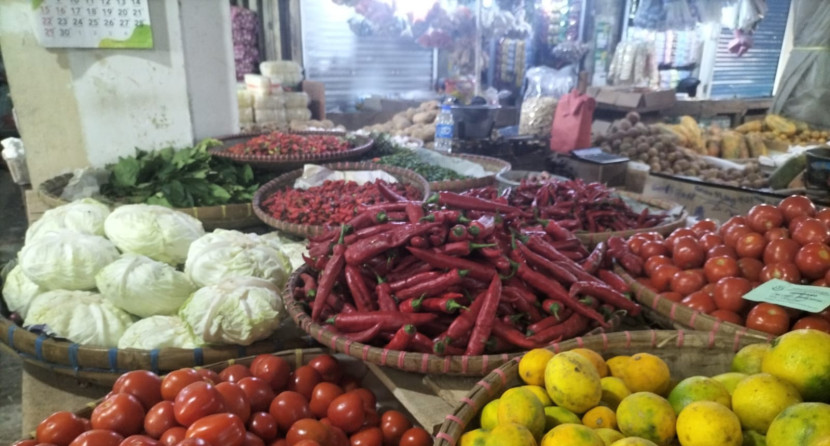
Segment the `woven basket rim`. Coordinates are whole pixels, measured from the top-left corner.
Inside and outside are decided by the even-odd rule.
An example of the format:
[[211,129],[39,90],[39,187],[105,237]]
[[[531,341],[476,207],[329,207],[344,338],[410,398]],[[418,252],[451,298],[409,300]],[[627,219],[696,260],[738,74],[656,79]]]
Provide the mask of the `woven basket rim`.
[[704,313],[694,310],[680,303],[664,298],[653,292],[637,281],[626,271],[618,265],[615,265],[615,270],[630,287],[635,300],[651,311],[666,318],[671,322],[679,324],[684,327],[696,330],[709,331],[716,333],[729,335],[734,334],[758,336],[768,340],[774,339],[774,335],[732,323],[720,320]]
[[[287,222],[276,219],[263,209],[262,204],[269,196],[278,190],[289,187],[294,181],[302,175],[303,168],[287,172],[273,179],[259,188],[254,194],[252,202],[253,210],[259,219],[267,225],[284,232],[301,237],[312,237],[323,233],[331,229],[331,226],[317,225],[304,225]],[[336,163],[322,164],[323,167],[334,170],[382,170],[394,176],[399,180],[408,180],[407,183],[414,186],[422,191],[424,200],[429,196],[431,189],[428,182],[421,176],[410,170],[392,166],[387,166],[369,162],[340,162]]]
[[512,164],[505,160],[489,156],[473,154],[463,154],[448,154],[451,156],[467,160],[478,164],[492,174],[483,177],[430,182],[431,189],[435,191],[463,191],[469,189],[489,186],[495,183],[497,175],[512,170]]
[[[551,345],[548,349],[556,353],[577,348],[589,348],[601,354],[612,351],[616,348],[638,349],[644,352],[658,351],[662,348],[675,348],[723,350],[737,352],[742,346],[754,342],[765,342],[764,338],[758,338],[751,334],[735,333],[731,334],[711,332],[676,330],[643,330],[617,332],[576,338]],[[436,435],[435,446],[455,446],[467,427],[484,405],[506,389],[523,383],[518,376],[519,357],[515,357],[494,370],[477,382],[451,414],[447,414]]]
[[[269,134],[274,132],[257,132],[253,133],[241,133],[217,138],[224,146],[208,149],[211,156],[221,157],[235,162],[251,164],[263,168],[281,169],[292,168],[299,164],[329,162],[351,159],[358,157],[370,150],[374,145],[374,139],[366,136],[354,135],[361,142],[347,150],[339,152],[326,152],[318,154],[266,155],[240,154],[228,153],[227,149],[231,146],[230,141],[240,139],[249,140],[256,137]],[[293,134],[304,135],[326,135],[321,133],[311,132],[288,132]],[[328,136],[345,137],[347,134],[333,134]],[[244,141],[235,141],[234,145]]]
[[[334,333],[313,321],[303,309],[301,303],[294,299],[293,289],[300,275],[309,271],[308,265],[303,265],[292,273],[283,292],[283,299],[285,307],[296,324],[318,342],[330,349],[375,364],[409,372],[428,374],[432,373],[474,376],[481,376],[507,362],[512,358],[524,354],[524,351],[476,356],[441,356],[432,354],[393,350],[388,350],[370,345],[352,341],[345,337]],[[612,329],[620,324],[619,318],[611,321]],[[592,329],[591,333],[603,333],[603,328]]]

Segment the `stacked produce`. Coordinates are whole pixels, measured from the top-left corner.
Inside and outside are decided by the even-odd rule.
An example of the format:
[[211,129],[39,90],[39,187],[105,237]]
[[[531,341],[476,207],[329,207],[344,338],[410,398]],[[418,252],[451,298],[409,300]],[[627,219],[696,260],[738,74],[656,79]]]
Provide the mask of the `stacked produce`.
[[518,364],[519,376],[525,385],[508,389],[482,408],[479,419],[480,428],[469,430],[460,439],[459,446],[502,444],[533,446],[575,445],[586,446],[664,446],[678,444],[682,446],[728,446],[755,445],[788,446],[819,445],[830,439],[830,350],[830,335],[818,331],[806,329],[785,334],[771,344],[750,344],[738,352],[730,370],[715,376],[692,376],[675,383],[669,365],[657,355],[643,352],[628,356],[616,356],[606,359],[592,350],[580,348],[556,354],[540,349],[529,351]]
[[88,419],[66,411],[57,412],[40,421],[34,439],[17,442],[12,446],[32,446],[40,444],[52,444],[60,446],[188,445],[227,446],[259,445],[336,446],[362,445],[429,446],[434,441],[429,433],[420,427],[414,427],[405,414],[396,410],[382,410],[373,391],[361,386],[358,379],[343,372],[337,359],[329,355],[320,355],[293,370],[289,362],[279,356],[259,355],[249,365],[233,364],[218,372],[208,369],[182,368],[161,377],[147,371],[132,371],[121,375],[106,398],[93,409]]
[[805,196],[792,196],[782,200],[778,206],[763,204],[756,205],[744,216],[735,216],[719,227],[710,220],[699,221],[689,228],[678,229],[665,239],[658,234],[637,234],[628,240],[621,265],[641,283],[662,297],[725,321],[773,334],[782,334],[792,329],[813,328],[830,332],[829,310],[813,314],[768,303],[754,303],[742,297],[760,284],[773,279],[816,286],[828,286],[830,273],[830,209],[817,211],[813,203]]
[[90,198],[49,210],[27,230],[25,244],[18,255],[18,262],[4,280],[3,296],[12,318],[28,327],[86,346],[151,349],[169,347],[191,348],[208,344],[232,344],[247,345],[271,335],[284,315],[279,291],[292,267],[289,259],[280,251],[280,238],[220,230],[205,234],[199,221],[187,215],[161,206],[143,205],[125,205],[112,210]]
[[254,137],[227,149],[229,153],[244,155],[279,156],[319,154],[348,151],[353,145],[344,137],[329,135],[302,135],[276,131]]
[[422,103],[416,108],[410,108],[393,116],[392,120],[385,123],[368,126],[363,128],[363,130],[371,133],[385,133],[397,136],[404,136],[416,138],[426,142],[434,141],[435,127],[434,123],[440,108],[438,101],[427,101]]
[[478,196],[439,192],[425,203],[405,200],[360,208],[361,213],[333,232],[310,241],[307,261],[311,271],[300,276],[302,282],[294,291],[295,299],[307,305],[312,320],[349,339],[390,349],[447,355],[471,355],[528,349],[584,333],[595,326],[610,327],[609,319],[618,309],[635,316],[641,309],[624,295],[629,288],[607,267],[604,242],[599,244],[590,255],[572,233],[551,220],[538,224],[529,212],[509,204],[509,199],[494,196],[483,198],[480,190]]

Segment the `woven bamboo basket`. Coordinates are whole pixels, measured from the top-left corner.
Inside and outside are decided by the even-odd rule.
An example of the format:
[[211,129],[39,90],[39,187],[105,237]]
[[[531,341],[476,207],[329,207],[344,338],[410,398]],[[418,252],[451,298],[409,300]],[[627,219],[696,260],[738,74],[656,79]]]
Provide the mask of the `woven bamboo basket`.
[[[649,232],[657,232],[663,235],[667,235],[676,229],[685,226],[688,213],[683,209],[679,215],[670,215],[668,221],[653,227],[620,231],[595,233],[577,232],[575,234],[580,241],[588,247],[592,247],[601,241],[605,241],[612,237],[618,236],[626,238],[638,233]],[[653,207],[668,211],[675,209],[679,209],[681,205],[665,200],[645,197],[639,194],[622,191],[615,192],[625,198],[636,200]]]
[[455,180],[429,182],[432,191],[446,191],[459,192],[470,189],[490,186],[495,183],[497,175],[511,170],[512,166],[509,162],[497,158],[479,155],[465,154],[453,154],[449,156],[456,157],[479,164],[490,174],[484,177]]
[[[313,321],[300,302],[294,299],[294,292],[301,274],[308,272],[308,267],[304,265],[295,271],[290,278],[283,293],[284,305],[297,325],[319,343],[335,351],[358,358],[364,361],[405,371],[426,374],[446,374],[476,376],[485,375],[516,356],[520,356],[523,352],[518,352],[475,356],[447,356],[385,349],[353,341]],[[609,321],[610,331],[622,324],[620,318],[613,318]],[[599,327],[591,331],[592,334],[605,332]]]
[[191,349],[169,348],[149,350],[90,347],[64,340],[55,339],[23,329],[4,316],[0,316],[0,346],[18,355],[25,361],[54,372],[78,378],[79,380],[100,385],[111,385],[122,372],[141,369],[161,373],[184,367],[192,367],[264,353],[310,346],[292,324],[285,324],[271,337],[247,346],[230,345],[226,346],[214,346]]
[[[651,353],[660,357],[669,365],[673,379],[679,380],[696,375],[711,376],[729,371],[734,354],[745,345],[765,341],[765,339],[746,334],[736,333],[732,335],[712,332],[660,331],[650,331],[622,332],[577,338],[552,345],[548,348],[556,353],[577,348],[587,348],[599,352],[605,359],[618,355],[630,355],[641,352]],[[477,383],[451,414],[447,416],[436,436],[435,446],[455,446],[463,433],[476,425],[479,411],[489,402],[498,397],[507,389],[524,384],[519,377],[517,357],[492,372]]]
[[[201,221],[206,230],[212,230],[217,228],[230,229],[237,229],[251,227],[261,223],[254,213],[251,203],[240,203],[215,206],[196,207],[186,208],[179,208],[175,210],[188,214]],[[40,184],[37,191],[40,199],[48,206],[52,208],[70,203],[61,198],[61,194],[74,174],[68,173],[50,179]],[[110,203],[99,197],[95,197],[111,205],[120,205],[117,203]]]
[[[309,153],[286,155],[270,155],[238,154],[227,152],[229,148],[237,144],[245,142],[255,137],[263,135],[263,133],[244,133],[235,135],[216,138],[222,141],[223,145],[209,150],[212,156],[220,157],[240,163],[248,164],[254,167],[277,172],[283,172],[298,168],[308,163],[329,163],[356,159],[373,148],[374,140],[363,136],[356,136],[356,143],[352,148],[339,152]],[[339,134],[329,134],[318,132],[295,132],[304,135],[316,135],[343,136]]]
[[652,320],[662,326],[668,328],[689,328],[702,331],[720,333],[727,335],[735,334],[756,336],[772,340],[773,335],[732,323],[723,321],[690,308],[682,304],[661,297],[637,281],[622,268],[616,265],[615,270],[629,285],[636,301],[645,307],[651,309],[649,313]]
[[[330,226],[318,225],[308,225],[296,224],[276,219],[269,214],[263,207],[263,202],[274,193],[279,190],[292,187],[296,179],[302,176],[303,168],[283,174],[260,187],[255,193],[253,199],[253,208],[256,215],[267,225],[286,233],[301,237],[312,237],[323,233],[331,228]],[[423,177],[409,170],[391,166],[387,166],[366,162],[342,162],[324,165],[327,169],[352,171],[357,170],[382,170],[394,176],[398,181],[412,186],[421,191],[425,200],[430,194],[430,186]]]

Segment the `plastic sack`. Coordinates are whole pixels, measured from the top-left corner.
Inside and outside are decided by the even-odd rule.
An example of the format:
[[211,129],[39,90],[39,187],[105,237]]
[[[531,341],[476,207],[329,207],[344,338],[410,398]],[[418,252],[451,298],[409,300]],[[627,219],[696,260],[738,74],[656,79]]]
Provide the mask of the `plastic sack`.
[[519,133],[523,135],[531,135],[539,137],[544,137],[549,134],[558,98],[568,93],[576,85],[576,74],[574,66],[568,66],[558,70],[548,67],[535,67],[528,70],[525,81],[527,86],[521,108],[519,128]]
[[596,107],[596,102],[594,98],[575,90],[561,98],[557,107],[551,130],[550,149],[555,152],[567,154],[576,149],[587,148],[591,146],[591,126],[593,119],[593,114]]

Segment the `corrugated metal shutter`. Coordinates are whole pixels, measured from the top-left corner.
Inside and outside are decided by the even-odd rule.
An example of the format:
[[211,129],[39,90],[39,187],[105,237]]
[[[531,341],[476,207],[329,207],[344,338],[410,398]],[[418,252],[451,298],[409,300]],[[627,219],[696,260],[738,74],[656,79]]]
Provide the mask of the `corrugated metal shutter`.
[[728,51],[728,43],[733,37],[733,31],[723,28],[719,40],[711,90],[711,98],[738,98],[767,97],[772,95],[778,63],[789,12],[791,0],[767,0],[768,12],[757,28],[753,37],[754,45],[745,55],[738,57]]
[[372,94],[383,95],[394,95],[413,90],[431,90],[433,60],[432,51],[420,47],[413,42],[385,37],[358,37],[351,32],[347,21],[354,13],[351,8],[334,4],[331,0],[301,0],[301,8],[303,63],[307,79],[323,82],[325,86],[327,107],[338,106],[345,109],[353,105],[358,97]]

